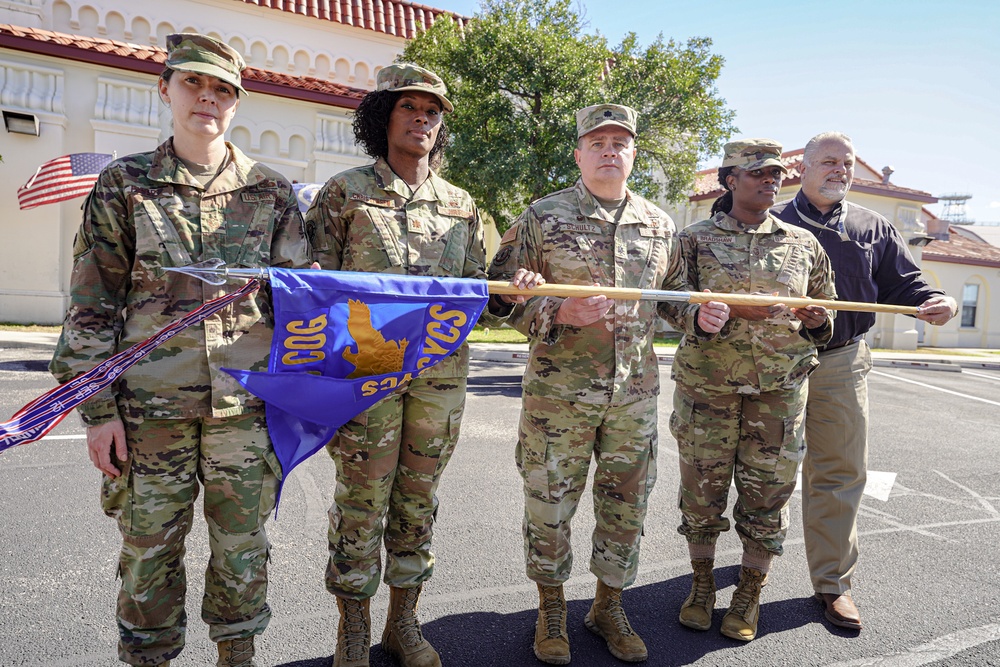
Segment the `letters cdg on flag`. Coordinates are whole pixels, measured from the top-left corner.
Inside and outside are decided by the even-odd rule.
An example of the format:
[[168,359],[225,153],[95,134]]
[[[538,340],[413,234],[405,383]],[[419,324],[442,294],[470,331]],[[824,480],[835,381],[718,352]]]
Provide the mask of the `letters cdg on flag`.
[[269,273],[275,312],[275,324],[268,373],[233,369],[223,369],[266,403],[268,429],[285,477],[296,465],[325,445],[342,425],[459,348],[476,323],[488,299],[487,283],[479,280],[311,270],[271,269]]

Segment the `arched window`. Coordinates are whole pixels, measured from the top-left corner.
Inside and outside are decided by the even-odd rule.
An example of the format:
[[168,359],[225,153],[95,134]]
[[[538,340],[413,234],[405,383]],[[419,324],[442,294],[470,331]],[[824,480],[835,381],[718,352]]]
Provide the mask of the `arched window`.
[[978,305],[980,290],[978,284],[972,283],[968,283],[963,286],[961,309],[961,322],[960,326],[964,328],[972,328],[976,327]]

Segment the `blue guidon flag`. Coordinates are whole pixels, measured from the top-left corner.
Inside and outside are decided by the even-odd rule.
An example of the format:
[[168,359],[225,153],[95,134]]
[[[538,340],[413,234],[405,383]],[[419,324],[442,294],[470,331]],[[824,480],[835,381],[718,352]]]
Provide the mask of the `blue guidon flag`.
[[285,479],[294,467],[331,441],[337,429],[458,349],[473,328],[488,300],[487,283],[480,280],[312,270],[290,270],[273,268],[269,270],[275,316],[275,325],[267,373],[223,368],[245,388],[265,401],[269,433]]

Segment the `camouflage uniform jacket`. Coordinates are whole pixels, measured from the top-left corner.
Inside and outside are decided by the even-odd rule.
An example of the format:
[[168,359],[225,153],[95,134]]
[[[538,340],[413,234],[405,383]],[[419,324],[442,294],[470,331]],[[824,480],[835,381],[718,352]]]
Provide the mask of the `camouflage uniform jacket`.
[[[811,233],[778,220],[771,215],[758,226],[745,226],[723,212],[714,217],[693,224],[680,232],[680,241],[692,289],[747,294],[772,294],[828,299],[836,298],[830,259]],[[754,321],[731,318],[715,340],[685,339],[677,351],[672,368],[672,377],[680,384],[697,387],[703,392],[756,394],[797,388],[817,364],[816,347],[831,339],[833,328],[833,312],[829,310],[826,324],[812,330],[792,325],[790,319]]]
[[[84,205],[84,219],[75,241],[70,303],[50,370],[63,383],[113,354],[139,342],[203,304],[232,290],[232,285],[213,286],[191,277],[164,271],[164,267],[178,267],[219,257],[232,267],[307,267],[309,258],[303,223],[290,185],[279,173],[251,160],[229,144],[231,161],[204,190],[173,152],[172,138],[152,152],[129,155],[106,166]],[[262,409],[262,404],[219,367],[266,370],[273,323],[269,293],[266,287],[175,336],[125,373],[114,386],[83,404],[79,410],[86,424],[93,425],[117,419],[116,403],[134,417],[164,419],[232,416]]]
[[[652,289],[686,290],[685,273],[673,222],[665,212],[628,190],[625,209],[617,223],[585,187],[581,178],[574,186],[534,201],[506,233],[490,268],[490,279],[509,279],[519,266],[542,274],[548,283]],[[522,387],[532,394],[593,404],[623,405],[659,394],[659,370],[652,342],[658,307],[651,301],[618,301],[602,321],[583,327],[554,324],[562,297],[536,297],[514,307],[508,322],[529,338],[530,352]],[[698,306],[673,304],[658,309],[675,327],[695,335],[707,335],[694,327]]]
[[[323,269],[422,276],[485,278],[485,250],[482,224],[475,202],[467,192],[454,186],[432,172],[415,192],[392,170],[384,159],[380,158],[373,164],[348,170],[331,178],[317,194],[306,216],[306,224],[315,259]],[[469,350],[467,342],[458,351],[420,375],[441,378],[464,377],[468,374]]]

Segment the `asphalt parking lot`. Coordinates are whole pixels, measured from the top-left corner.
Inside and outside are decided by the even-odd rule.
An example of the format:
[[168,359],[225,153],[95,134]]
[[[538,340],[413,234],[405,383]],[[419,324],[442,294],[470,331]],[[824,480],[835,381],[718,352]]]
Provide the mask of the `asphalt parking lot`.
[[[870,483],[860,518],[862,558],[854,591],[866,626],[859,634],[834,628],[823,620],[821,606],[812,600],[801,537],[798,493],[793,498],[787,547],[763,593],[759,639],[742,645],[711,631],[701,634],[678,625],[675,615],[690,585],[686,547],[676,531],[676,448],[666,426],[672,387],[667,363],[661,365],[659,476],[646,525],[639,579],[625,595],[626,611],[651,650],[648,665],[1000,665],[1000,569],[995,552],[1000,540],[1000,370],[984,367],[946,370],[918,365],[878,365],[870,377],[872,412]],[[80,667],[115,664],[114,598],[118,534],[98,506],[99,475],[86,458],[80,422],[71,415],[45,440],[0,454],[0,483],[6,504],[0,526],[0,666]],[[520,531],[521,491],[512,456],[519,403],[521,365],[481,359],[473,363],[462,440],[442,482],[435,542],[437,565],[420,604],[426,635],[440,651],[445,665],[538,665],[530,649],[537,601],[535,586],[524,577]],[[329,665],[335,642],[336,604],[322,586],[326,554],[326,513],[332,497],[334,469],[322,452],[294,472],[287,483],[278,519],[269,523],[272,551],[270,598],[275,618],[259,642],[258,665],[312,667]],[[568,586],[573,666],[621,665],[581,623],[595,588],[587,564],[593,517],[585,498],[574,524],[575,568]],[[54,384],[44,369],[51,348],[41,345],[0,348],[0,412],[7,415]],[[200,619],[201,571],[208,552],[204,525],[197,524],[189,538],[188,646],[173,667],[214,664],[214,648]],[[720,539],[716,629],[736,583],[740,547],[732,532]],[[373,601],[374,637],[379,638],[389,595],[383,588]],[[390,664],[378,645],[372,650],[372,665]]]

